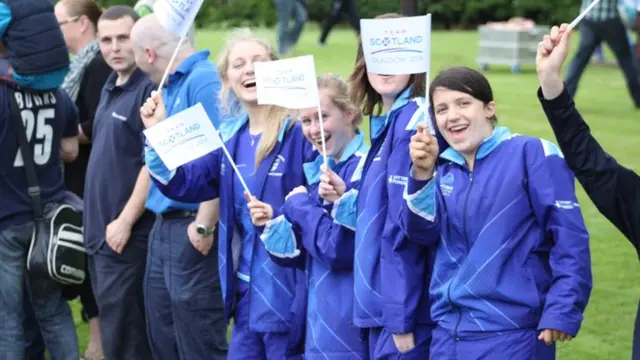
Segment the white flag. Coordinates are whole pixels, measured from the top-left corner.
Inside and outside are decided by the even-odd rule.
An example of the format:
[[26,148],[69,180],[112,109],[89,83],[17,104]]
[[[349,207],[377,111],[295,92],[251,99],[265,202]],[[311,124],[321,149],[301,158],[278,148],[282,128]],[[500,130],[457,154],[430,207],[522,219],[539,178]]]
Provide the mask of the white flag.
[[263,62],[258,62],[254,64],[258,102],[260,104],[270,104],[292,109],[299,109],[315,107],[318,105],[318,93],[314,61],[312,54],[304,56],[275,61]]
[[422,16],[382,19],[361,19],[361,38],[367,71],[378,74],[394,75],[424,73],[429,71],[430,67],[431,31],[431,14]]
[[173,170],[182,165],[207,154],[224,145],[222,141],[201,103],[197,104],[174,115],[145,130],[144,133],[148,141],[169,170]]
[[154,6],[154,13],[163,27],[170,33],[177,36],[182,36],[186,35],[194,21],[197,14],[204,0],[159,0]]

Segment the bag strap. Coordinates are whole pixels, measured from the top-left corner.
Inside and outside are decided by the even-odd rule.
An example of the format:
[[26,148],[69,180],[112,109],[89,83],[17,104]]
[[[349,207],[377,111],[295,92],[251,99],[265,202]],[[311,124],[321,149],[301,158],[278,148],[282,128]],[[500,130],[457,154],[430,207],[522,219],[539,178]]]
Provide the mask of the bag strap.
[[31,198],[33,207],[33,211],[35,219],[41,219],[43,216],[43,210],[41,198],[41,191],[38,180],[32,151],[26,136],[26,130],[23,123],[20,108],[19,110],[15,96],[15,91],[12,86],[8,86],[9,99],[11,106],[12,119],[14,130],[16,134],[20,150],[23,160],[28,188],[28,193]]

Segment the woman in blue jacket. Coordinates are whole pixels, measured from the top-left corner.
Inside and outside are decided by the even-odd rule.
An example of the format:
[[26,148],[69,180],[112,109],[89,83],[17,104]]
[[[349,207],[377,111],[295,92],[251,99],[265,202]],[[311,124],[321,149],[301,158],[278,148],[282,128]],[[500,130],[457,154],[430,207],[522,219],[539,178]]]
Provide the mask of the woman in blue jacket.
[[[269,220],[261,237],[267,250],[275,257],[274,261],[284,266],[295,266],[306,269],[308,278],[307,316],[305,350],[305,359],[367,359],[367,343],[362,338],[360,329],[353,325],[353,278],[354,230],[335,223],[330,214],[332,209],[331,203],[325,203],[318,193],[323,157],[320,153],[314,161],[304,164],[304,168],[308,186],[296,188],[288,195],[279,217]],[[362,118],[361,110],[350,100],[346,82],[335,75],[325,75],[317,78],[326,144],[328,166],[341,177],[347,179],[348,187],[353,187],[358,182],[368,147],[359,128]],[[321,154],[322,144],[319,115],[316,108],[301,110],[300,119],[305,137]],[[273,213],[271,206],[254,200],[249,207],[256,213]],[[256,219],[253,225],[264,226],[266,219]]]
[[433,147],[436,139],[422,133],[416,134],[412,139],[410,152],[414,166],[408,187],[407,206],[404,213],[409,233],[419,233],[432,224],[423,216],[437,209],[437,221],[442,232],[438,246],[430,291],[433,301],[431,315],[438,325],[433,333],[431,356],[435,359],[555,359],[555,341],[570,340],[577,335],[590,294],[592,283],[590,261],[589,238],[575,193],[574,178],[558,148],[550,141],[510,133],[506,127],[498,126],[492,90],[486,78],[480,72],[464,67],[456,67],[441,72],[432,82],[429,94],[438,128],[450,147],[439,155],[444,162],[438,166],[435,177],[433,165],[437,152]]
[[[218,228],[219,267],[227,320],[234,316],[234,326],[230,342],[229,359],[291,359],[299,357],[298,343],[301,339],[301,328],[304,320],[305,280],[304,273],[298,269],[280,267],[271,261],[259,238],[262,229],[252,225],[243,187],[221,148],[169,172],[152,148],[146,147],[146,162],[154,181],[165,195],[176,200],[188,202],[200,202],[216,198],[220,199],[220,218]],[[311,149],[304,137],[300,125],[292,122],[286,110],[273,106],[258,105],[255,85],[254,62],[276,60],[276,54],[266,42],[246,32],[233,36],[223,52],[218,66],[222,83],[221,104],[229,104],[229,96],[239,101],[241,113],[236,119],[223,122],[220,131],[226,147],[253,195],[277,209],[283,205],[286,195],[296,187],[305,184],[303,165]],[[146,122],[152,123],[163,117],[163,106],[154,102],[152,97],[141,111]],[[149,119],[155,110],[155,121]],[[231,104],[231,109],[237,109],[237,104]]]
[[[320,187],[321,194],[326,201],[334,202],[335,221],[356,228],[354,266],[354,324],[368,332],[370,354],[372,359],[407,358],[424,359],[428,357],[431,332],[433,325],[429,315],[428,285],[431,274],[431,249],[408,238],[399,214],[404,204],[403,197],[411,163],[407,148],[418,123],[425,121],[427,111],[424,99],[425,85],[425,74],[407,75],[382,75],[368,72],[360,42],[356,62],[356,67],[350,78],[352,96],[357,103],[363,106],[364,114],[370,116],[370,128],[371,148],[365,161],[360,182],[356,188],[348,191],[343,180],[329,169],[324,175]],[[431,235],[434,244],[437,240],[438,232],[434,225]],[[396,14],[386,14],[377,18],[401,17]]]

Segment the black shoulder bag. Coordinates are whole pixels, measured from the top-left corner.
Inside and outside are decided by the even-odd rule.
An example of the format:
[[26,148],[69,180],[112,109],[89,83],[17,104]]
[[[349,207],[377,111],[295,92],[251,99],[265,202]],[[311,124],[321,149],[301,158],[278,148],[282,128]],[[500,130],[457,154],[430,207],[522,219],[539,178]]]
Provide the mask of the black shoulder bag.
[[82,213],[70,205],[63,204],[45,214],[40,194],[40,189],[32,151],[28,141],[20,110],[17,105],[14,88],[9,87],[8,92],[10,100],[13,125],[23,159],[29,194],[32,200],[34,217],[34,228],[27,260],[27,270],[39,275],[48,277],[64,285],[84,283],[85,278],[85,252],[82,222]]

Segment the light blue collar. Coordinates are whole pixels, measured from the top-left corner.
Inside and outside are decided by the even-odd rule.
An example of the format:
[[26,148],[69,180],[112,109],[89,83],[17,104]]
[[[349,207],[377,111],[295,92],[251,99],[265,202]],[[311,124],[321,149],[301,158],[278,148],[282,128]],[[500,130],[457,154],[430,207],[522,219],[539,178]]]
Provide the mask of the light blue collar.
[[227,141],[237,133],[248,121],[248,114],[244,113],[239,114],[234,116],[230,116],[221,121],[219,127],[219,132],[223,142]]
[[377,116],[371,116],[370,121],[370,137],[372,141],[378,138],[383,131],[389,123],[390,115],[396,110],[401,107],[405,105],[410,101],[409,96],[411,90],[411,86],[402,92],[395,101],[392,106],[390,110],[385,114]]
[[[248,121],[248,115],[245,111],[237,115],[227,117],[219,124],[219,132],[223,142],[227,141],[237,133]],[[278,142],[282,142],[285,134],[292,120],[290,117],[285,120],[280,129],[278,136]]]
[[[330,157],[327,158],[327,163],[330,169],[334,170],[341,165],[357,152],[365,152],[369,149],[364,140],[364,136],[358,129],[356,134],[350,141],[346,147],[339,161],[336,163],[334,159]],[[324,160],[322,154],[319,154],[314,161],[303,164],[303,168],[307,182],[310,185],[318,182],[321,174],[320,166],[322,165]]]
[[[481,159],[487,156],[504,141],[509,138],[511,134],[508,128],[503,126],[496,126],[493,131],[491,136],[485,139],[480,145],[476,153],[476,159]],[[441,153],[440,157],[446,160],[450,161],[459,165],[464,166],[466,162],[463,156],[453,149],[453,147],[450,147]]]

